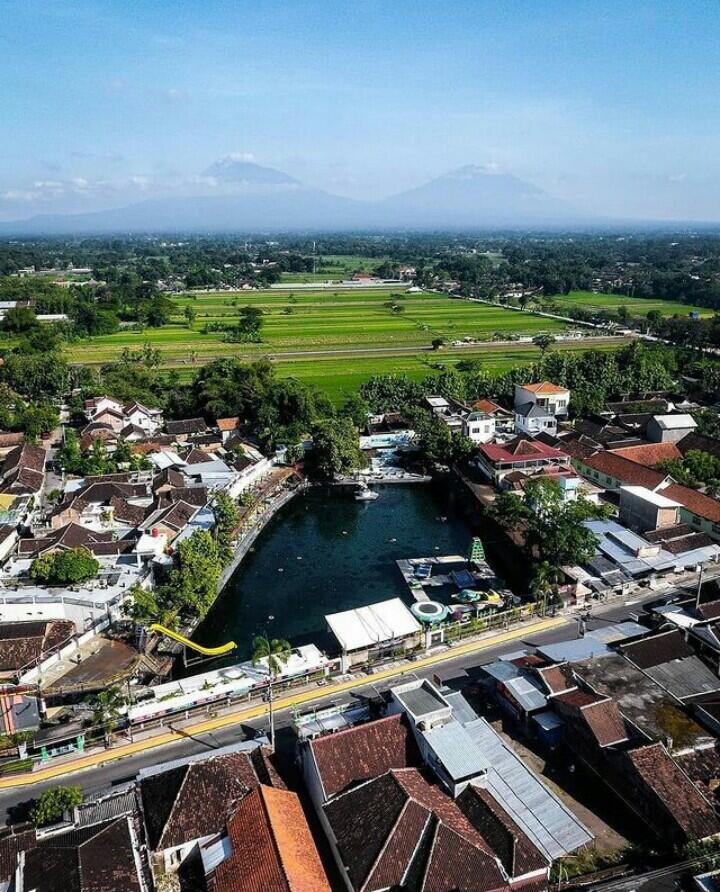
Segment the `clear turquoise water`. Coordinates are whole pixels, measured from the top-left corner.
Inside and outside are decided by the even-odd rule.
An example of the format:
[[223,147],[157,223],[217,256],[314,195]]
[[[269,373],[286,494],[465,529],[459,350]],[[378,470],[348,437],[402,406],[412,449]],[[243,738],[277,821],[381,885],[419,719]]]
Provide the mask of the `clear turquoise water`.
[[248,658],[253,636],[267,629],[272,637],[288,638],[295,646],[313,641],[320,646],[327,645],[324,615],[398,596],[411,603],[408,589],[395,563],[397,559],[452,553],[468,554],[472,531],[445,503],[442,494],[429,485],[393,485],[379,488],[380,498],[370,503],[356,502],[345,490],[315,490],[297,497],[266,527],[193,638],[209,647],[233,640],[239,645],[231,660]]

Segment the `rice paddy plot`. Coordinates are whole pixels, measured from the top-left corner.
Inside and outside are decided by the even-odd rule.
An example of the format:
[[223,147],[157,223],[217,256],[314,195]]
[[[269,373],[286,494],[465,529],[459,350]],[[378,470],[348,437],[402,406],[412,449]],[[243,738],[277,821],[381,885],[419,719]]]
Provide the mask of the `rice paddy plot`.
[[592,311],[598,311],[603,310],[615,312],[622,306],[626,307],[631,316],[644,317],[650,311],[657,310],[664,316],[678,315],[687,317],[691,312],[697,312],[702,317],[710,317],[715,313],[710,309],[672,301],[661,300],[656,298],[643,298],[604,293],[597,293],[586,291],[572,291],[567,294],[551,296],[547,298],[562,307],[573,308],[580,308]]

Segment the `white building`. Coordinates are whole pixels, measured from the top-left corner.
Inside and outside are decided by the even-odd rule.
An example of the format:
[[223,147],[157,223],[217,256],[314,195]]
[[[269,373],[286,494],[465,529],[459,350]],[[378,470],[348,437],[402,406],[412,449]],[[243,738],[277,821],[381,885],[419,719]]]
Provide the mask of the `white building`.
[[462,420],[462,430],[463,434],[475,443],[486,443],[490,442],[495,438],[496,428],[496,422],[495,418],[483,412],[472,412]]
[[328,626],[340,645],[342,661],[342,671],[346,672],[353,666],[367,663],[372,658],[376,659],[384,655],[389,656],[399,652],[412,650],[421,643],[421,626],[399,597],[362,607],[325,616]]
[[529,403],[545,409],[555,417],[567,417],[570,398],[570,390],[545,381],[523,385],[515,385],[514,406],[516,413]]

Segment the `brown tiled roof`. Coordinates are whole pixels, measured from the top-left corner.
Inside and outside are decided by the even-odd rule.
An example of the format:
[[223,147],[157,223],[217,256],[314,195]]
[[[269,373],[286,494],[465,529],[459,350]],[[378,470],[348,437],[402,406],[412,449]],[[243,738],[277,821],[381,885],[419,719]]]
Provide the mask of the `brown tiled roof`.
[[616,479],[625,484],[641,486],[654,490],[658,485],[664,481],[666,475],[608,451],[599,451],[581,460],[584,465],[593,469],[600,473]]
[[536,669],[537,674],[550,695],[562,694],[564,692],[577,688],[577,683],[575,679],[571,667],[566,663]]
[[715,600],[701,604],[700,604],[697,612],[703,619],[707,620],[720,618],[720,600]]
[[663,443],[655,443],[612,449],[612,453],[647,467],[654,467],[663,461],[682,458],[682,454],[674,442],[667,442]]
[[234,752],[182,765],[140,779],[140,791],[150,847],[154,850],[170,848],[222,831],[229,816],[240,799],[261,783],[272,782],[263,763],[246,752]]
[[606,699],[581,708],[582,717],[592,732],[599,746],[603,747],[612,745],[628,739],[624,721],[616,703],[610,699]]
[[644,532],[642,536],[651,542],[663,542],[669,539],[684,537],[694,533],[692,526],[680,523],[675,525],[658,528],[659,529]]
[[187,487],[177,487],[162,495],[162,501],[173,503],[181,501],[200,507],[204,506],[208,501],[209,496],[207,487],[199,486]]
[[219,418],[217,419],[216,424],[218,429],[223,432],[232,431],[240,427],[240,418],[236,415],[235,417]]
[[16,471],[17,469],[24,468],[38,472],[43,472],[47,453],[43,447],[26,443],[11,450],[6,456],[3,462],[2,469],[2,473],[3,477]]
[[170,467],[162,470],[153,478],[152,486],[154,491],[163,486],[168,485],[175,488],[184,487],[186,482],[185,478],[180,472],[175,469]]
[[128,817],[123,817],[76,834],[72,831],[47,838],[40,844],[26,852],[24,874],[25,888],[45,892],[128,892],[142,892],[144,887],[140,881]]
[[165,426],[168,434],[174,435],[178,435],[194,433],[205,433],[208,429],[207,425],[203,418],[193,418],[171,421],[167,421]]
[[565,452],[573,458],[583,461],[593,455],[596,451],[594,447],[589,446],[578,440],[571,440],[563,439],[561,443],[563,451]]
[[401,769],[390,771],[336,797],[323,807],[353,889],[371,892],[404,886],[423,892],[450,892],[461,889],[465,892],[487,892],[509,888],[494,852],[454,801],[436,786],[428,783],[416,769]]
[[314,740],[309,743],[327,799],[360,782],[379,775],[393,768],[403,768],[420,764],[413,736],[401,714],[397,714]]
[[663,540],[662,544],[664,549],[673,554],[681,554],[696,549],[704,548],[715,544],[713,539],[709,535],[702,533],[692,533],[688,535],[667,540]]
[[19,669],[36,660],[43,654],[49,655],[70,637],[75,631],[74,623],[68,620],[52,620],[48,621],[14,622],[0,624],[0,671],[9,672]]
[[134,527],[138,527],[146,517],[148,509],[142,506],[132,504],[126,500],[117,496],[113,496],[110,500],[109,504],[114,510],[114,515],[117,520],[122,520],[128,522]]
[[190,465],[209,461],[211,458],[208,454],[202,450],[193,448],[185,457],[185,461]]
[[560,395],[568,392],[567,388],[559,386],[547,381],[542,381],[544,382],[521,385],[524,389],[530,392],[541,395]]
[[198,507],[181,500],[173,504],[160,516],[153,520],[153,525],[162,523],[178,531],[184,528],[190,521],[198,511]]
[[511,413],[490,399],[480,399],[470,404],[472,405],[469,407],[476,411],[482,411],[489,415],[502,414],[510,417]]
[[[674,756],[675,760],[681,768],[704,795],[712,800],[720,783],[720,743],[716,741],[713,746],[704,747],[686,750]],[[718,718],[719,704],[702,704],[705,709],[712,708]]]
[[469,784],[456,800],[461,810],[498,856],[509,877],[523,876],[547,868],[548,862],[546,858],[495,798],[488,789]]
[[[27,851],[36,845],[36,835],[35,828],[26,824],[0,828],[0,884],[9,880],[14,880],[17,863],[18,854]],[[9,887],[14,887],[12,882]]]
[[332,892],[298,797],[292,792],[274,789],[263,785],[256,788],[242,799],[226,828],[231,846],[231,855],[214,870],[209,880],[210,892]]
[[583,689],[577,688],[576,689],[558,694],[557,696],[553,697],[553,702],[559,702],[571,708],[578,709],[600,702],[606,698],[601,695]]
[[661,743],[655,743],[628,752],[625,756],[648,787],[657,797],[659,809],[666,810],[677,824],[684,836],[689,839],[702,839],[720,832],[720,823],[711,805],[675,762]]
[[104,544],[113,543],[113,534],[109,532],[99,532],[90,530],[76,523],[69,523],[54,531],[51,535],[37,539],[21,539],[18,545],[19,553],[25,556],[31,556],[55,548],[65,548],[70,549],[80,547],[84,547],[93,552],[97,544]]
[[25,435],[21,432],[0,432],[0,448],[5,448],[17,446],[23,444],[25,440]]
[[621,645],[620,650],[629,660],[641,669],[647,669],[675,659],[679,659],[694,655],[694,650],[685,640],[681,631],[677,630],[670,631],[650,636],[638,641]]
[[691,432],[681,439],[677,444],[679,450],[684,456],[690,451],[700,451],[709,453],[713,455],[717,458],[720,458],[720,442],[716,439],[695,432]]
[[662,495],[678,502],[690,512],[720,525],[720,502],[700,492],[678,484],[672,484],[661,490]]

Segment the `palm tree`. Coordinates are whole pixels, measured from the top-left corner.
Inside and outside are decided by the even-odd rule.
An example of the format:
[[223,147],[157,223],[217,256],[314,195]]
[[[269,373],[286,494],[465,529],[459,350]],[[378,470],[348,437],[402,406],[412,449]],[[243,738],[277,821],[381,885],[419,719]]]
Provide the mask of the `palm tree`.
[[542,615],[545,616],[547,612],[548,597],[557,595],[557,588],[561,573],[560,569],[554,566],[549,561],[542,561],[537,567],[532,582],[532,588],[535,593],[538,600],[542,599],[543,606]]
[[108,746],[110,741],[110,732],[121,716],[121,709],[126,703],[126,699],[117,687],[111,687],[87,699],[88,704],[92,710],[92,718],[93,726],[102,728],[105,739],[105,745]]
[[274,749],[273,683],[290,657],[291,653],[291,645],[286,639],[269,639],[266,633],[255,637],[253,643],[252,665],[256,665],[262,662],[267,664],[270,676],[268,688],[271,748]]

